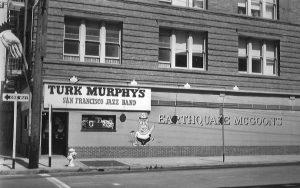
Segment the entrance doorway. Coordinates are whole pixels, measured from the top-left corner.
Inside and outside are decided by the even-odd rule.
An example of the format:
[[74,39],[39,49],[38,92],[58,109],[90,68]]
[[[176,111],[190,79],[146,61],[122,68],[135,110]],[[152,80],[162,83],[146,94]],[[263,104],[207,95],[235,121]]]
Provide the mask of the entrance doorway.
[[[67,155],[67,150],[68,130],[68,113],[64,112],[53,112],[52,117],[52,136],[51,134],[52,140],[52,154],[55,155]],[[42,120],[42,129],[41,150],[41,154],[48,154],[49,144],[48,146],[49,140],[49,119],[48,121],[49,114],[47,113],[43,113]]]

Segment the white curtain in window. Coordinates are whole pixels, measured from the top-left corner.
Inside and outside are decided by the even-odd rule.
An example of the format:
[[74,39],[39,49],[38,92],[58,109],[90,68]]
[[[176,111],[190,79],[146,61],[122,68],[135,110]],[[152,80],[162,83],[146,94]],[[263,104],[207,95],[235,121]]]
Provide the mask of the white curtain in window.
[[274,42],[267,42],[266,45],[266,58],[269,58],[274,59],[275,57],[275,46]]
[[255,40],[253,40],[252,43],[252,57],[255,58],[260,58],[261,56],[261,49],[262,47],[260,42]]
[[273,5],[266,5],[265,18],[274,19],[274,9]]
[[265,74],[267,75],[271,75],[275,74],[275,70],[276,48],[274,42],[267,42],[266,45],[266,61]]
[[203,53],[204,49],[203,48],[204,40],[202,36],[201,37],[200,33],[196,34],[193,34],[192,37],[193,38],[192,51],[194,53]]
[[267,3],[269,3],[276,4],[276,0],[263,0]]
[[175,47],[176,53],[186,53],[187,47],[187,40],[186,33],[182,31],[176,31],[175,36],[176,34],[176,45]]
[[246,8],[246,0],[238,0],[238,7],[242,7]]
[[265,18],[274,19],[275,17],[275,11],[274,13],[275,9],[276,2],[273,0],[265,0],[266,4],[265,11]]
[[260,0],[252,0],[251,5],[251,9],[256,10],[260,10]]
[[188,0],[173,0],[172,3],[173,5],[182,6],[187,6],[187,4]]
[[190,2],[190,6],[197,8],[199,8],[203,9],[204,7],[204,0],[189,0],[193,2]]
[[239,40],[238,49],[238,56],[241,57],[246,57],[247,55],[247,44],[245,39],[240,38]]

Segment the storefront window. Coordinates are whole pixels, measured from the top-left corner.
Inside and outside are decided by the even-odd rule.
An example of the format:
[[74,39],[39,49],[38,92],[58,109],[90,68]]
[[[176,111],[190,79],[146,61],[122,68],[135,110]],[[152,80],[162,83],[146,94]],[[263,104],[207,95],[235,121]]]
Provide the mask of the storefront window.
[[82,129],[80,130],[85,131],[100,131],[115,132],[116,130],[116,116],[114,115],[82,115],[82,124],[81,122]]

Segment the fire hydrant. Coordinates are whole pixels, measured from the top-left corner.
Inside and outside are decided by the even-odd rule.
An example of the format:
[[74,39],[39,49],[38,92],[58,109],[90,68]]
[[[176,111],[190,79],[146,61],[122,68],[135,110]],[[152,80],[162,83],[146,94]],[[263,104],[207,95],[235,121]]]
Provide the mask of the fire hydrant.
[[67,166],[70,167],[74,167],[75,166],[74,161],[76,157],[77,153],[76,154],[75,149],[71,148],[70,147],[68,154],[67,159],[69,163]]

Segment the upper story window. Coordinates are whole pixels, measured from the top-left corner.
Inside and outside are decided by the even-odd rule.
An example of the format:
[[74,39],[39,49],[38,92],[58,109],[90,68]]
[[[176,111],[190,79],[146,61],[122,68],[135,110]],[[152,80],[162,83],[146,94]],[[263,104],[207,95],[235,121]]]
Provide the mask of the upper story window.
[[263,40],[248,38],[241,37],[239,38],[238,51],[238,71],[244,73],[258,74],[267,75],[272,75],[274,76],[278,74],[277,72],[278,68],[278,42],[274,41],[267,40]]
[[64,53],[67,54],[71,54],[79,57],[79,43],[80,45],[79,38],[79,28],[80,24],[77,22],[73,20],[69,20],[68,22],[69,23],[65,25],[64,42]]
[[78,61],[95,62],[116,64],[120,64],[121,48],[121,29],[120,25],[104,22],[100,22],[67,18],[65,20],[64,45],[64,59],[67,60]]
[[276,1],[278,0],[238,0],[238,14],[242,14],[255,17],[259,17],[271,19],[277,19],[277,5]]
[[194,32],[180,31],[172,30],[160,29],[159,34],[159,67],[164,68],[180,68],[193,69],[204,70],[206,63],[206,33],[202,32]]
[[177,6],[191,7],[194,8],[205,9],[206,6],[205,1],[207,0],[160,0],[158,1],[170,4]]

